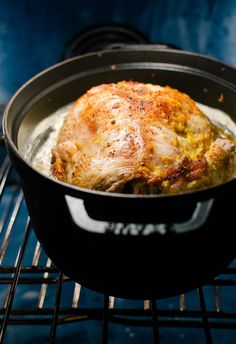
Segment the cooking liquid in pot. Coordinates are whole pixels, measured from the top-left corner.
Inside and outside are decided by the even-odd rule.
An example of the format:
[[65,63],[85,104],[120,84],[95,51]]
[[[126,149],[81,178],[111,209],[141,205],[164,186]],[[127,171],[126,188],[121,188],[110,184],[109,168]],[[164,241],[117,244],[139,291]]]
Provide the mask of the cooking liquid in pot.
[[[36,125],[27,142],[23,152],[22,152],[26,158],[36,170],[48,176],[52,175],[51,174],[51,158],[52,156],[51,151],[56,142],[57,136],[60,129],[66,116],[72,105],[71,103],[64,106],[53,113],[41,121]],[[196,102],[196,103],[203,113],[207,115],[210,120],[218,127],[222,128],[225,132],[232,136],[236,136],[236,123],[224,112],[218,109],[210,107],[206,105]]]

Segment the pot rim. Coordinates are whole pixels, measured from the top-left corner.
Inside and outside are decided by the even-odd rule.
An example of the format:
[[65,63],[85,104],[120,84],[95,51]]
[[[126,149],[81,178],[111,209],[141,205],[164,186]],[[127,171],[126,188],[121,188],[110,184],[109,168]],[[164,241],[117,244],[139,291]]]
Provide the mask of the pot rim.
[[[210,197],[216,193],[227,185],[230,187],[231,184],[236,182],[236,177],[232,178],[218,185],[206,187],[194,190],[186,191],[184,193],[170,194],[129,194],[115,193],[89,189],[84,188],[67,183],[59,181],[50,176],[44,174],[33,167],[20,152],[17,146],[13,141],[9,132],[7,123],[9,114],[16,98],[17,98],[21,95],[22,91],[40,77],[48,74],[49,72],[78,60],[83,60],[90,57],[98,57],[100,58],[104,55],[110,54],[116,52],[113,50],[104,50],[106,51],[101,51],[84,54],[80,56],[76,56],[55,64],[38,73],[27,81],[13,94],[4,111],[2,123],[3,133],[4,140],[5,140],[11,149],[24,164],[31,170],[39,175],[46,180],[50,181],[67,190],[73,193],[78,192],[85,195],[89,194],[90,195],[106,197],[112,197],[130,199],[173,199],[186,198],[196,196],[196,199]],[[225,63],[213,57],[185,50],[180,50],[160,47],[160,45],[150,44],[145,45],[141,44],[133,44],[121,48],[118,52],[125,52],[134,50],[135,53],[146,51],[152,51],[170,54],[172,53],[195,58],[201,58],[207,61],[217,63],[221,68],[223,72],[225,68],[236,72],[236,68]],[[230,87],[236,89],[236,85],[222,78],[222,81]],[[213,74],[212,76],[216,79],[221,79]]]

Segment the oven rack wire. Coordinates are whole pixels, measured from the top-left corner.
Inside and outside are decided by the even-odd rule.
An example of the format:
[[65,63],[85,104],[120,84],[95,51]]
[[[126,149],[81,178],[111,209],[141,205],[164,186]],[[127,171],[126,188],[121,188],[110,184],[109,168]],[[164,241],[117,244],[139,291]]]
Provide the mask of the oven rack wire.
[[[82,295],[89,291],[72,281],[61,272],[57,270],[45,253],[34,235],[24,200],[23,194],[18,182],[17,176],[12,168],[4,146],[3,136],[1,136],[0,143],[0,343],[8,342],[8,332],[17,326],[46,327],[48,331],[45,342],[52,343],[60,342],[59,328],[69,324],[77,323],[77,329],[83,322],[98,321],[101,328],[99,343],[110,343],[110,330],[113,324],[121,326],[131,335],[130,328],[150,328],[150,343],[166,343],[163,329],[180,329],[184,339],[184,329],[201,329],[202,343],[220,343],[217,330],[223,331],[226,339],[229,332],[232,339],[236,334],[236,296],[236,264],[232,264],[222,275],[209,284],[190,293],[197,300],[193,305],[188,292],[173,299],[170,304],[167,300],[154,300],[132,301],[118,299],[108,295],[97,295],[98,302],[81,303]],[[230,307],[224,305],[225,295],[231,295]],[[63,301],[65,293],[67,302]],[[31,302],[27,301],[27,295]]]

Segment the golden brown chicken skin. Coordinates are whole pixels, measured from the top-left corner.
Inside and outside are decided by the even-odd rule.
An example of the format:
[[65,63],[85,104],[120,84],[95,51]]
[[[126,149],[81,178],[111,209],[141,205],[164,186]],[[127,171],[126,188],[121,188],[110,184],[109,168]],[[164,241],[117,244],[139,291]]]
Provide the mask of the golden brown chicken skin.
[[165,87],[139,82],[123,81],[118,83],[104,84],[92,88],[75,102],[66,118],[57,138],[57,142],[52,151],[52,176],[61,181],[70,183],[85,188],[113,192],[119,192],[141,194],[148,193],[177,193],[212,185],[218,184],[230,178],[235,171],[235,146],[232,140],[224,134],[222,130],[217,129],[199,109],[193,100],[187,95],[167,86]]

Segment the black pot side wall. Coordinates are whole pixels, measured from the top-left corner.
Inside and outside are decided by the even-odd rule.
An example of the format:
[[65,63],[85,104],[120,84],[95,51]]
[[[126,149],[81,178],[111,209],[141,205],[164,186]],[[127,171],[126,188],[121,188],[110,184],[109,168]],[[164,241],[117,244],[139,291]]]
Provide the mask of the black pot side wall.
[[222,194],[221,197],[215,199],[213,209],[206,224],[199,230],[184,234],[168,233],[164,235],[156,233],[145,236],[141,235],[136,236],[120,234],[116,235],[110,232],[103,234],[98,234],[86,231],[76,226],[70,215],[65,201],[64,194],[57,185],[43,177],[39,178],[38,173],[32,173],[26,168],[19,168],[22,163],[11,151],[11,157],[16,167],[20,172],[21,181],[27,204],[35,232],[46,252],[53,262],[72,279],[89,288],[97,291],[121,297],[143,299],[165,297],[175,295],[199,286],[216,276],[235,258],[236,252],[234,243],[236,238],[233,222],[234,214],[233,203]]

